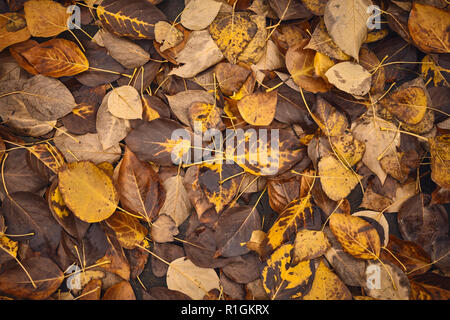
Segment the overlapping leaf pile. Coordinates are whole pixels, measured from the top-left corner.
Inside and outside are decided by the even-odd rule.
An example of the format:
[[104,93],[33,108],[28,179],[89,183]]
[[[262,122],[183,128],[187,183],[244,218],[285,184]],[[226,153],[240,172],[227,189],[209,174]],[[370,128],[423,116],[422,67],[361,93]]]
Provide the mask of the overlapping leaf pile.
[[[450,245],[447,208],[450,201],[450,128],[449,124],[450,9],[447,1],[303,0],[102,0],[69,1],[35,0],[0,0],[0,149],[1,153],[0,270],[0,298],[10,299],[449,299]],[[268,166],[267,158],[276,159],[276,167]],[[267,132],[267,140],[251,133]],[[221,148],[232,142],[233,148]]]

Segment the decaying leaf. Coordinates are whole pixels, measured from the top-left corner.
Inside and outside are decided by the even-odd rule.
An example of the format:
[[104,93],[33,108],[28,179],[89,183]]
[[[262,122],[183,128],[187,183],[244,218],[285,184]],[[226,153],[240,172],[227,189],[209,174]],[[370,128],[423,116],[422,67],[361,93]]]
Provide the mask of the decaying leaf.
[[118,240],[123,248],[130,249],[134,249],[138,245],[140,245],[143,241],[148,232],[148,230],[142,225],[140,223],[138,219],[130,215],[120,211],[116,211],[113,215],[106,219],[106,222],[110,228],[114,231],[116,235]]
[[174,221],[171,217],[164,214],[160,214],[152,224],[150,234],[153,241],[160,243],[170,242],[175,241],[173,237],[177,235],[179,231]]
[[301,261],[314,259],[323,255],[330,248],[330,244],[325,234],[321,231],[315,231],[304,229],[297,232],[295,239],[294,248],[294,262],[299,262]]
[[386,179],[387,175],[383,170],[379,162],[379,157],[384,155],[390,152],[400,145],[400,136],[397,132],[397,128],[391,123],[376,117],[375,119],[364,121],[358,124],[353,130],[354,137],[365,144],[366,150],[364,153],[362,160],[365,165],[373,172],[377,175],[381,182],[383,184]]
[[314,214],[314,209],[311,202],[311,195],[308,195],[303,198],[298,198],[290,203],[287,208],[283,211],[268,232],[265,240],[262,245],[264,248],[263,252],[265,256],[287,241],[294,239],[296,233],[301,229],[314,226],[314,223],[317,223],[317,218]]
[[367,266],[366,271],[366,283],[365,290],[367,290],[367,294],[373,298],[387,300],[409,300],[410,294],[410,284],[406,275],[396,266],[388,263],[381,263],[377,261],[375,262],[371,261]]
[[187,259],[186,256],[175,260],[170,263],[167,273],[167,286],[169,289],[178,291],[183,293],[195,300],[201,300],[211,289],[219,289],[219,278],[214,270],[209,268],[200,268],[193,264],[191,260]]
[[333,214],[329,220],[331,230],[345,251],[355,257],[362,259],[373,260],[379,258],[381,244],[379,235],[375,228],[368,222],[361,218],[349,215],[341,214]]
[[352,62],[341,62],[331,67],[325,74],[325,75],[329,82],[336,86],[339,89],[348,93],[359,96],[363,96],[368,93],[371,87],[372,78],[370,73],[360,65]]
[[28,40],[31,36],[24,17],[16,13],[4,13],[0,18],[0,36],[2,40],[0,47],[0,52],[8,46]]
[[192,0],[188,2],[188,3],[182,13],[180,19],[181,24],[186,28],[192,30],[202,30],[209,26],[213,21],[216,17],[223,3],[213,0]]
[[367,34],[367,22],[370,17],[370,15],[367,9],[372,4],[372,0],[331,0],[327,2],[324,14],[324,22],[329,33],[334,42],[347,54],[353,57],[358,61],[359,57],[359,50],[362,43],[366,40]]
[[431,178],[439,185],[444,188],[450,188],[450,177],[449,170],[450,166],[449,164],[450,160],[449,158],[450,140],[448,135],[443,135],[445,136],[440,136],[430,139],[431,167],[432,169]]
[[434,7],[430,5],[418,3],[414,2],[408,21],[408,29],[415,44],[423,51],[433,53],[446,53],[450,52],[449,24],[450,18],[450,14],[448,11]]
[[113,89],[107,100],[108,107],[108,111],[115,116],[119,118],[126,119],[142,119],[142,104],[141,99],[138,92],[134,87],[128,86],[121,86]]
[[183,78],[189,78],[194,76],[221,61],[224,57],[221,51],[207,30],[200,31],[194,31],[190,34],[185,46],[176,56],[176,62],[183,65],[180,67],[173,69],[169,74],[179,76]]
[[24,6],[25,16],[28,28],[32,36],[39,37],[50,37],[55,36],[67,30],[70,14],[68,10],[58,2],[49,0],[32,0],[25,2]]
[[301,299],[310,289],[316,271],[312,260],[303,261],[297,264],[293,262],[292,258],[293,244],[284,244],[275,251],[266,262],[266,264],[262,272],[263,285],[266,292],[272,300],[281,299]]
[[176,226],[179,226],[189,217],[192,206],[188,196],[188,194],[183,183],[183,178],[178,175],[166,179],[163,183],[163,185],[166,191],[166,197],[159,214],[164,214],[170,216],[174,221]]
[[305,300],[351,300],[351,295],[350,291],[345,285],[339,277],[328,268],[322,260],[321,260],[315,272],[315,274],[311,289],[303,298]]
[[149,1],[131,0],[103,0],[100,5],[96,8],[97,15],[103,26],[108,30],[120,36],[126,36],[135,39],[154,39],[154,27],[157,22],[162,20],[166,20],[166,16],[155,6]]

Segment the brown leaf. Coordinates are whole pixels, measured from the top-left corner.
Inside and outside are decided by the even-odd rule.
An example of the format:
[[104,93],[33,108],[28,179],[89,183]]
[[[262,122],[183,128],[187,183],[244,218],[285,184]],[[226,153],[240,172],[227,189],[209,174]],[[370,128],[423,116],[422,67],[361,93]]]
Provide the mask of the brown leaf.
[[240,207],[235,207],[225,210],[220,216],[214,228],[215,232],[216,241],[218,249],[216,253],[216,256],[230,257],[242,255],[249,252],[248,248],[241,244],[250,240],[252,232],[260,227],[261,223],[259,214],[256,208],[249,206],[244,206]]
[[117,188],[119,195],[121,204],[124,209],[139,215],[149,222],[158,215],[158,213],[163,204],[165,196],[165,191],[161,184],[158,176],[152,167],[148,163],[140,161],[130,149],[126,147],[124,156],[121,164],[117,181]]
[[134,293],[133,289],[128,281],[122,281],[110,287],[104,294],[102,298],[102,300],[136,300],[136,297]]
[[20,14],[13,12],[2,13],[2,15],[0,18],[0,36],[2,40],[0,47],[0,52],[7,47],[20,42],[28,40],[31,36],[24,17]]
[[171,217],[164,214],[160,214],[157,218],[152,224],[151,231],[150,230],[151,237],[153,241],[161,243],[170,242],[174,241],[174,237],[179,233],[179,231],[175,223]]
[[64,279],[64,274],[52,260],[44,257],[33,257],[22,261],[23,268],[25,268],[34,282],[36,287],[35,288],[20,265],[14,264],[0,275],[0,291],[9,296],[19,299],[23,299],[42,300],[46,299],[58,289]]
[[26,59],[29,64],[40,74],[51,77],[59,78],[65,76],[72,76],[88,70],[89,66],[89,62],[83,53],[75,43],[71,41],[63,39],[53,39],[39,44],[25,51],[21,51],[21,56]]
[[449,29],[450,13],[442,9],[436,8],[432,6],[418,3],[413,3],[412,9],[408,21],[408,28],[415,45],[420,49],[428,53],[446,53],[450,52],[450,44]]
[[165,20],[167,16],[149,1],[144,1],[134,0],[130,1],[126,0],[104,0],[96,9],[97,14],[102,24],[107,30],[120,36],[124,36],[136,39],[155,39],[154,26],[158,21]]

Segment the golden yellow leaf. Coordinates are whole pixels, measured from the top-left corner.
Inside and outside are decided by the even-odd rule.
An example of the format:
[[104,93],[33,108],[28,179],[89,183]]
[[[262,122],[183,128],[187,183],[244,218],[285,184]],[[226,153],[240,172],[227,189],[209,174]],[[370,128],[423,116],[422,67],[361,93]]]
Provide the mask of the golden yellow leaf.
[[71,13],[66,10],[68,9],[57,2],[49,0],[33,0],[25,2],[24,7],[26,21],[31,35],[35,37],[50,37],[55,36],[67,30],[68,30],[68,23]]
[[28,40],[31,36],[29,31],[27,27],[25,19],[20,14],[13,12],[15,13],[3,13],[0,17],[0,40],[1,38],[0,47],[0,52],[7,47],[14,44]]
[[408,28],[415,45],[420,49],[426,52],[437,53],[446,53],[450,52],[450,12],[428,5],[420,4],[416,2],[413,2],[412,9],[409,16],[408,23]]
[[106,220],[107,225],[113,229],[116,235],[118,240],[123,248],[129,249],[133,249],[144,241],[145,236],[147,235],[148,231],[139,221],[138,219],[130,215],[120,211],[116,211],[113,215]]
[[285,244],[274,252],[266,262],[266,265],[262,271],[263,287],[272,300],[279,299],[301,299],[307,290],[307,286],[310,280],[314,275],[313,261],[304,261],[297,264],[293,263],[291,257],[293,248],[293,244]]
[[304,228],[311,225],[314,220],[313,209],[311,201],[311,194],[308,194],[305,198],[298,198],[290,203],[277,219],[267,233],[266,239],[263,243],[263,255],[265,256],[281,245],[285,242],[294,238],[294,236],[299,229]]
[[209,31],[213,39],[229,62],[235,64],[237,63],[240,55],[241,55],[257,33],[258,27],[252,20],[250,14],[243,12],[236,12],[233,14],[219,14],[209,27]]
[[349,290],[336,274],[329,269],[322,260],[317,268],[316,270],[314,279],[312,285],[311,290],[302,298],[305,300],[351,300],[352,298],[351,292]]
[[348,196],[348,195],[358,183],[361,176],[353,172],[339,161],[334,155],[330,154],[321,159],[318,164],[318,169],[323,190],[329,198],[335,201],[338,201]]
[[243,119],[248,123],[252,125],[263,126],[270,125],[274,118],[277,104],[277,96],[278,96],[276,91],[272,91],[270,92],[260,92],[251,94],[244,97],[240,100],[237,105],[240,113]]
[[380,105],[387,109],[391,113],[397,117],[400,120],[408,124],[414,125],[419,123],[424,117],[427,110],[427,97],[425,92],[423,88],[417,87],[409,87],[395,92],[384,99],[380,100]]
[[330,244],[324,232],[304,229],[298,232],[295,239],[294,248],[294,262],[298,262],[306,260],[310,260],[318,257],[324,254],[330,248]]
[[89,223],[99,222],[108,218],[115,212],[119,199],[117,192],[110,177],[102,170],[97,167],[94,163],[87,161],[69,163],[60,169],[58,176],[59,181],[58,184],[60,191],[67,206],[79,219]]
[[431,176],[432,180],[442,187],[450,190],[450,135],[443,135],[430,139],[431,167],[432,171]]
[[332,214],[329,220],[330,228],[333,233],[334,234],[344,250],[348,253],[357,258],[371,260],[377,259],[379,257],[381,244],[379,235],[375,228],[370,223],[359,217],[342,214]]
[[327,56],[319,52],[316,52],[314,59],[314,63],[315,73],[321,77],[325,80],[328,81],[325,75],[325,74],[331,67],[335,65],[334,61],[332,60]]
[[362,158],[365,151],[365,144],[354,138],[352,134],[348,132],[341,135],[330,137],[331,143],[335,151],[344,164],[348,166],[352,166],[359,162]]

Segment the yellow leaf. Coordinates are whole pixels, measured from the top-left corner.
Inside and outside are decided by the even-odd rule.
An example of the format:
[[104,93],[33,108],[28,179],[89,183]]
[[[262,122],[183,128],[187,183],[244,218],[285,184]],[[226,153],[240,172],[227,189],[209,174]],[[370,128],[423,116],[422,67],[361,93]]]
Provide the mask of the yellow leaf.
[[64,6],[57,2],[49,0],[33,0],[25,2],[24,6],[25,16],[28,28],[32,36],[37,37],[50,37],[55,36],[67,30],[68,30],[68,23],[70,15],[71,15]]
[[257,32],[258,27],[252,20],[250,14],[243,12],[236,12],[232,14],[219,14],[209,27],[209,32],[217,45],[230,63],[236,64],[239,58],[251,41]]
[[59,181],[58,184],[60,191],[67,206],[79,219],[89,223],[99,222],[108,218],[115,212],[119,199],[117,192],[110,177],[102,170],[95,166],[92,162],[85,161],[71,163],[60,169],[58,176]]
[[316,231],[304,229],[299,231],[296,236],[294,246],[294,262],[298,262],[306,260],[310,260],[318,257],[322,255],[327,251],[330,246],[330,244],[324,232],[320,231]]
[[260,92],[245,96],[238,103],[238,108],[241,115],[244,120],[248,123],[252,125],[263,126],[268,126],[273,121],[275,114],[277,103],[277,91],[272,91],[270,92]]
[[3,13],[0,17],[0,37],[1,41],[0,46],[0,52],[5,48],[11,45],[25,41],[29,39],[31,35],[27,27],[25,19],[17,13]]
[[395,92],[388,97],[380,101],[380,105],[387,109],[391,113],[397,117],[400,120],[408,124],[414,125],[419,123],[424,117],[427,110],[427,97],[425,92],[423,88],[417,87],[409,87]]
[[431,166],[432,172],[431,176],[432,180],[442,187],[450,190],[450,135],[444,135],[430,139]]
[[323,190],[329,198],[335,201],[339,201],[348,196],[348,195],[358,183],[361,176],[353,172],[339,161],[335,156],[330,154],[321,159],[318,164],[318,169]]
[[140,245],[143,241],[148,232],[148,230],[140,223],[138,219],[130,215],[120,211],[116,211],[113,215],[106,220],[107,225],[113,229],[121,246],[127,249],[134,249],[138,245]]
[[303,298],[305,300],[351,300],[352,296],[349,290],[336,274],[334,273],[321,261],[317,269],[316,270],[315,275],[311,289]]
[[341,135],[330,137],[331,143],[340,159],[348,166],[352,166],[359,162],[362,158],[365,151],[365,144],[355,139],[351,133],[347,132]]
[[293,264],[291,255],[293,248],[293,244],[285,244],[274,252],[267,261],[265,266],[262,272],[263,286],[265,290],[272,300],[279,299],[298,299],[302,297],[307,289],[309,281],[314,276],[313,261],[304,261],[297,264]]
[[297,199],[290,203],[284,211],[280,215],[269,230],[267,234],[267,237],[263,244],[264,248],[263,250],[264,256],[271,252],[285,242],[292,239],[298,230],[307,226],[314,220],[313,211],[311,200],[311,194],[308,194],[306,197]]
[[331,67],[335,65],[335,63],[327,56],[319,52],[316,52],[314,59],[314,63],[315,73],[321,77],[325,80],[328,81],[328,80],[325,75],[325,74]]
[[344,250],[348,253],[357,258],[371,260],[379,258],[381,244],[379,235],[375,228],[368,222],[361,218],[349,215],[341,214],[332,214],[329,220],[330,228],[333,233],[334,234]]

